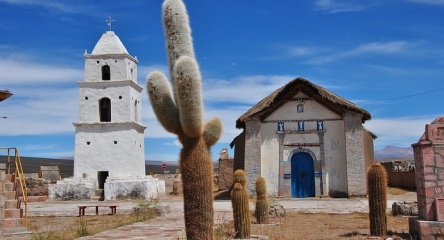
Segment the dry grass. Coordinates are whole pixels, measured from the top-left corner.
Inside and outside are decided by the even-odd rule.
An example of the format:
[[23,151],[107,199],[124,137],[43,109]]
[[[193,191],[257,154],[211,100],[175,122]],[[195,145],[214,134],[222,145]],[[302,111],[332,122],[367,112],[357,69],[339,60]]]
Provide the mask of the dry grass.
[[[252,224],[252,234],[257,235],[266,236],[270,239],[288,240],[299,239],[309,240],[314,239],[358,239],[360,240],[369,235],[369,226],[368,213],[335,214],[321,213],[289,213],[286,217],[271,219],[271,224]],[[408,233],[408,219],[405,217],[395,217],[387,215],[388,221],[389,236],[392,236],[396,239],[410,239]],[[216,239],[231,239],[234,235],[232,222],[223,221],[217,225],[216,232]]]
[[411,192],[411,190],[408,190],[400,188],[388,187],[387,189],[387,193],[392,195],[403,195],[407,193]]
[[[345,239],[360,240],[369,235],[369,228],[368,213],[335,214],[321,213],[309,213],[293,212],[282,218],[276,218],[270,219],[270,224],[252,224],[252,234],[266,236],[270,239],[290,240],[291,239]],[[32,217],[28,220],[31,229],[35,232],[30,238],[34,240],[51,240],[55,239],[64,240],[76,239],[79,235],[79,221],[87,222],[87,227],[88,235],[92,235],[122,226],[134,223],[135,219],[133,215],[127,214],[120,214],[117,216],[106,215],[77,217]],[[404,217],[394,217],[387,214],[388,222],[389,235],[394,236],[399,236],[405,239],[410,239],[408,232],[408,218]],[[217,239],[232,239],[234,235],[234,231],[233,222],[223,218],[217,220],[215,234]]]
[[80,217],[28,217],[28,228],[34,233],[30,236],[32,240],[66,240],[75,239],[79,237],[88,236],[96,234],[105,231],[132,224],[137,222],[146,221],[155,217],[156,215],[154,208],[159,204],[157,199],[145,201],[141,199],[138,204],[140,209],[130,214],[108,215],[88,215]]
[[127,214],[120,214],[118,215],[104,215],[76,217],[32,217],[28,218],[28,228],[34,232],[31,237],[31,239],[39,240],[43,239],[47,240],[58,239],[64,240],[73,239],[83,236],[93,235],[97,233],[127,225],[137,222],[137,220],[133,215]]

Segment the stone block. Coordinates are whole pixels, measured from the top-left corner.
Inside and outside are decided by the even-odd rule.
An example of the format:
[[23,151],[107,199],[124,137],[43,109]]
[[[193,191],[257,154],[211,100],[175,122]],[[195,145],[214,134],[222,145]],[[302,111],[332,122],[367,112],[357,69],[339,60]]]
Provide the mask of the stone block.
[[5,200],[5,209],[16,209],[17,207],[18,201],[16,200]]
[[14,219],[4,219],[3,222],[3,227],[4,229],[16,227],[16,220]]
[[16,198],[16,192],[14,191],[6,191],[4,194],[5,200],[15,200]]
[[270,217],[272,218],[277,217],[285,217],[286,215],[286,209],[282,206],[269,206],[268,210],[269,216]]
[[5,219],[10,218],[20,218],[21,214],[20,213],[20,209],[5,209],[4,212],[4,217]]
[[418,214],[418,207],[417,202],[394,202],[392,205],[392,212],[393,216],[400,216],[398,215],[407,216],[417,216]]
[[4,182],[4,191],[14,191],[14,183],[10,182],[6,182],[5,184]]
[[179,179],[175,179],[174,183],[173,184],[173,189],[172,194],[175,195],[183,194],[183,190],[182,181]]

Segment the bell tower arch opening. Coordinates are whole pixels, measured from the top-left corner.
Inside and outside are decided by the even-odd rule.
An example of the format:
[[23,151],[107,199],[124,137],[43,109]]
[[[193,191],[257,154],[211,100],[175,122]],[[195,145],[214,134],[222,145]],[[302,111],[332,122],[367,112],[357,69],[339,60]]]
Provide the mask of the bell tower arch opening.
[[100,121],[103,122],[111,122],[111,102],[109,98],[103,98],[99,100],[99,109]]
[[104,67],[103,65],[101,69],[102,75],[102,80],[110,80],[110,75],[111,75],[110,71],[110,67],[108,65],[104,65]]

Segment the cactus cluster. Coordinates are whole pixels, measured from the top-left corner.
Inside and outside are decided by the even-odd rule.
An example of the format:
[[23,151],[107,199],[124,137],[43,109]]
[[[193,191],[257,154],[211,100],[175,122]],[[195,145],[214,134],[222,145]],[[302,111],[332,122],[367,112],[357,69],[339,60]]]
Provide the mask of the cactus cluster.
[[263,224],[268,222],[268,216],[269,218],[268,212],[268,208],[267,191],[265,179],[262,177],[258,177],[256,180],[255,186],[256,194],[256,201],[255,216],[258,224]]
[[222,122],[217,118],[210,119],[205,125],[203,121],[203,111],[201,77],[198,65],[195,59],[188,17],[185,6],[181,0],[165,0],[162,6],[162,14],[172,88],[164,74],[157,71],[150,73],[147,78],[147,91],[154,112],[161,125],[169,132],[176,134],[183,147],[180,153],[180,171],[182,175],[186,235],[187,239],[213,239],[213,201],[212,188],[213,166],[211,156],[210,147],[218,141],[222,132]]
[[247,181],[247,176],[244,170],[239,169],[234,172],[234,186],[231,195],[232,206],[235,232],[236,232],[235,238],[245,239],[250,237],[251,233],[250,212],[249,207],[249,203],[248,194],[246,190],[245,185]]
[[387,176],[385,168],[381,164],[377,163],[372,165],[368,168],[367,175],[367,185],[369,205],[370,234],[374,236],[381,236],[386,235],[387,229],[387,220],[386,216],[387,202]]

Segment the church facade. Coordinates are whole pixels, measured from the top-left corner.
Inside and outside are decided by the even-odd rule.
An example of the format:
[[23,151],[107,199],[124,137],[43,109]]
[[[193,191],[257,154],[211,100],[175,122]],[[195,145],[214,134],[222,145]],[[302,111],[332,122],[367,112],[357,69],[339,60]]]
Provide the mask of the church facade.
[[234,169],[244,169],[248,175],[247,189],[254,195],[254,182],[257,177],[265,177],[267,184],[268,194],[277,197],[299,198],[321,196],[339,197],[366,196],[366,170],[374,161],[373,140],[377,137],[361,125],[372,117],[369,112],[331,92],[302,78],[296,78],[263,99],[236,120],[236,127],[243,129],[242,133],[234,139],[231,145],[235,147],[234,154]]

